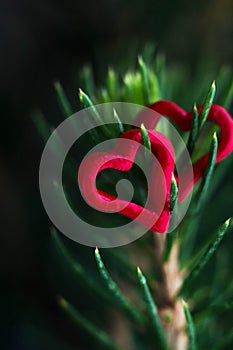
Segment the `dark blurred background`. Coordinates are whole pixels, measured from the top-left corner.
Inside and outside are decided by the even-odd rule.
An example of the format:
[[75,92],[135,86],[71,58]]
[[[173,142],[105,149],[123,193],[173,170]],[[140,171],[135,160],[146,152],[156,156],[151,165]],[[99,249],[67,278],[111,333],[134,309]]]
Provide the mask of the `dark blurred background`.
[[[62,120],[57,105],[53,87],[54,80],[60,80],[64,86],[74,105],[77,105],[78,72],[85,63],[91,63],[97,80],[101,82],[109,65],[115,65],[121,62],[126,66],[148,42],[153,43],[159,51],[165,54],[168,62],[181,64],[194,71],[200,60],[208,61],[210,66],[231,64],[233,60],[233,2],[229,0],[186,1],[182,0],[145,1],[131,0],[103,0],[67,1],[43,0],[36,2],[26,0],[0,0],[0,67],[1,135],[0,166],[1,200],[1,251],[0,256],[1,286],[1,320],[0,331],[2,335],[1,344],[4,349],[43,349],[52,348],[63,349],[62,342],[72,343],[72,330],[65,332],[62,314],[57,309],[54,299],[54,291],[49,282],[49,276],[54,273],[50,265],[49,240],[49,221],[40,201],[38,185],[38,169],[43,143],[38,136],[31,119],[33,110],[40,109],[51,124],[57,125]],[[59,277],[58,271],[54,278]],[[58,341],[53,340],[52,334]],[[78,347],[77,339],[74,344]]]

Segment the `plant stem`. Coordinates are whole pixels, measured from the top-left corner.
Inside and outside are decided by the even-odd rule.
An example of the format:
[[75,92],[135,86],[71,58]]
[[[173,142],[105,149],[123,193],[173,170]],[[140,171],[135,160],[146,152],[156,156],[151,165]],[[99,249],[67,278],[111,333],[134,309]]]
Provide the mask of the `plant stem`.
[[184,313],[183,306],[181,299],[176,299],[176,295],[182,284],[183,280],[183,272],[180,271],[178,263],[179,259],[179,243],[175,240],[172,246],[169,257],[165,263],[163,257],[166,244],[166,235],[155,234],[155,256],[161,279],[157,286],[156,291],[158,310],[170,348],[174,350],[186,350],[188,345],[188,338],[186,332],[186,321]]

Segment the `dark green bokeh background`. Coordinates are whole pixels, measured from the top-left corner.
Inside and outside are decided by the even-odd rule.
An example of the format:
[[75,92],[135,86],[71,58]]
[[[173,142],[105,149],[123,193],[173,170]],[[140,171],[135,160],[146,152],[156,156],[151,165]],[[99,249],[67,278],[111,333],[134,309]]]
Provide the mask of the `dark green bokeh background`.
[[[101,82],[108,66],[120,63],[125,67],[129,66],[133,59],[148,41],[154,43],[160,52],[165,52],[168,62],[182,64],[193,72],[201,60],[207,62],[210,68],[218,65],[231,64],[233,60],[233,4],[231,0],[213,0],[189,2],[183,0],[145,1],[122,0],[76,1],[68,0],[64,2],[45,0],[34,2],[27,0],[2,0],[0,4],[0,56],[1,144],[0,159],[1,193],[1,249],[0,258],[1,280],[1,349],[64,349],[61,344],[67,342],[81,349],[82,340],[57,308],[54,295],[59,288],[68,289],[75,295],[75,286],[68,285],[68,278],[64,281],[55,283],[60,277],[59,269],[52,265],[50,238],[48,228],[50,223],[40,201],[38,185],[38,175],[39,161],[43,146],[29,117],[34,109],[41,109],[51,124],[58,125],[62,118],[57,106],[52,83],[56,78],[62,82],[74,105],[78,105],[77,100],[78,72],[84,63],[89,62],[93,65],[96,79]],[[225,200],[223,195],[221,207],[206,212],[206,220],[211,221],[211,229],[225,219],[226,213],[231,216],[232,200],[224,207]],[[223,192],[232,195],[232,186],[229,175]],[[83,255],[90,253],[87,248],[79,248]]]

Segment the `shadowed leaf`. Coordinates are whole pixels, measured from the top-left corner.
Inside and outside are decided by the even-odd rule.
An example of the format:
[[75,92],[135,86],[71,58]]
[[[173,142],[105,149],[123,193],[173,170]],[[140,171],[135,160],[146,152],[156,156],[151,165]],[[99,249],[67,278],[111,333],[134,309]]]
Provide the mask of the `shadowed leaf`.
[[64,298],[60,297],[58,299],[58,303],[60,306],[66,313],[80,328],[84,329],[87,333],[91,335],[94,340],[101,345],[104,349],[113,350],[122,350],[117,346],[115,345],[106,333],[101,330],[95,325],[84,317],[67,301]]

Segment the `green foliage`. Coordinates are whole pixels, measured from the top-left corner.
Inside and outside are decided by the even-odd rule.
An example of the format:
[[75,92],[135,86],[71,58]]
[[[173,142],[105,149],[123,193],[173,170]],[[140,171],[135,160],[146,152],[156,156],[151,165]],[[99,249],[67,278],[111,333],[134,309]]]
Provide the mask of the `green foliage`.
[[101,348],[109,350],[122,350],[117,346],[113,343],[106,333],[101,330],[96,326],[84,317],[69,303],[64,298],[60,297],[59,296],[58,301],[58,302],[62,309],[66,312],[68,316],[70,316],[77,325],[82,328],[95,339],[95,341],[101,345]]
[[[102,124],[101,129],[104,133],[105,135],[110,136],[111,136],[111,134],[105,124],[94,105],[94,104],[90,97],[80,89],[79,90],[79,97],[80,103],[82,108],[89,108],[91,112],[91,116],[95,119],[96,119]],[[97,136],[95,130],[91,130],[91,135],[93,135],[96,142],[98,142],[98,133]]]
[[124,131],[124,127],[115,109],[113,110],[114,120],[114,121],[117,125],[118,131],[119,133],[123,133]]
[[[208,166],[203,177],[194,193],[191,207],[183,221],[175,232],[166,235],[164,249],[159,257],[155,255],[154,237],[149,233],[141,239],[126,247],[111,249],[106,252],[95,250],[95,258],[97,265],[79,255],[73,257],[56,231],[52,229],[53,244],[64,260],[64,264],[75,273],[78,283],[97,296],[103,315],[108,315],[112,307],[118,309],[123,318],[131,320],[127,324],[127,332],[133,340],[134,350],[142,350],[154,348],[156,338],[156,348],[169,349],[164,322],[169,322],[169,316],[165,321],[161,319],[160,309],[162,303],[157,303],[157,292],[164,276],[163,264],[167,266],[173,257],[172,251],[175,243],[180,247],[180,260],[177,265],[184,267],[182,282],[179,291],[174,297],[173,304],[185,294],[192,307],[192,318],[187,302],[183,304],[190,350],[201,349],[211,345],[213,349],[223,349],[226,344],[232,344],[232,332],[229,332],[229,321],[219,325],[217,317],[220,313],[232,310],[232,301],[226,300],[228,294],[232,293],[232,287],[226,288],[225,295],[221,275],[221,266],[215,266],[213,256],[220,250],[229,248],[220,244],[230,226],[230,218],[221,226],[213,238],[209,238],[212,231],[211,221],[205,221],[210,199],[221,194],[215,191],[222,182],[228,165],[229,170],[232,166],[232,157],[219,167],[216,178],[215,163],[218,144],[217,136],[211,131],[211,141]],[[188,136],[184,134],[189,152],[195,156],[205,124],[214,98],[216,103],[221,102],[227,108],[232,100],[233,79],[229,80],[229,71],[221,71],[216,80],[218,87],[217,95],[214,81],[206,95],[209,83],[213,78],[210,73],[205,75],[206,67],[200,66],[195,78],[190,79],[188,72],[181,67],[167,66],[163,55],[157,55],[155,60],[147,54],[139,56],[136,66],[127,71],[109,68],[104,88],[95,82],[91,68],[87,66],[80,72],[80,80],[85,91],[79,90],[80,107],[90,109],[92,117],[102,121],[94,104],[113,101],[125,101],[145,105],[161,99],[169,98],[185,107],[193,106],[194,101],[205,104],[199,116],[194,103],[192,128]],[[82,315],[69,303],[61,297],[58,305],[74,320],[78,328],[85,330],[93,339],[93,348],[97,345],[107,349],[119,349],[101,327]],[[71,106],[60,83],[55,83],[57,99],[64,117],[71,115],[75,109]],[[51,130],[43,116],[36,114],[33,119],[42,139],[47,140]],[[115,131],[119,136],[125,129],[116,110],[112,110],[111,122],[115,122]],[[174,176],[171,183],[171,211],[176,208],[178,190]],[[146,128],[142,124],[141,131],[143,143],[149,151],[151,146]],[[143,266],[143,270],[147,269],[148,280],[153,288],[149,288],[147,279],[138,267],[137,279],[132,270],[137,265]],[[91,133],[93,143],[98,143],[100,135],[93,129]],[[216,342],[209,329],[217,329],[220,339]],[[109,129],[104,126],[100,131],[103,135],[113,137]],[[228,281],[230,280],[230,267],[226,264],[225,271]],[[225,218],[224,214],[217,219],[222,223]],[[96,274],[98,269],[100,279],[97,283]],[[103,260],[107,262],[111,276],[105,265]],[[105,330],[106,324],[103,318],[102,326]],[[91,265],[90,271],[85,268],[87,264]],[[125,284],[130,292],[125,294]],[[222,337],[222,332],[226,332],[226,337]],[[220,300],[219,291],[223,292]],[[90,308],[95,310],[95,304]],[[203,75],[206,80],[202,83]],[[71,303],[76,305],[78,300]],[[114,179],[110,177],[110,183]],[[210,290],[214,291],[211,296]],[[145,310],[141,309],[144,304]]]
[[203,107],[199,117],[199,131],[200,131],[205,123],[213,101],[215,95],[216,89],[215,80],[210,87],[210,88],[207,95],[203,105]]
[[112,279],[107,270],[102,260],[98,249],[96,248],[95,252],[95,256],[98,268],[101,275],[101,276],[105,282],[108,289],[119,305],[134,319],[141,322],[143,321],[143,319],[141,315],[137,310],[131,303],[124,295],[120,290],[117,285]]
[[222,240],[230,224],[230,219],[228,219],[218,230],[216,235],[211,240],[197,264],[186,278],[184,281],[181,291],[183,292],[188,287],[190,282],[194,280],[200,273],[209,261],[212,256],[215,252]]
[[36,111],[32,116],[33,121],[38,132],[38,133],[45,143],[50,136],[52,131],[52,129],[49,125],[47,121],[42,113],[38,111]]
[[138,61],[141,74],[142,79],[142,83],[144,96],[144,100],[146,104],[149,104],[150,100],[150,85],[149,78],[150,74],[148,68],[143,60],[141,56],[139,56]]
[[57,99],[62,112],[65,118],[70,116],[73,112],[72,108],[63,88],[60,82],[55,82],[54,85],[55,90]]
[[225,91],[223,99],[222,104],[224,108],[229,108],[230,106],[231,101],[232,103],[233,89],[233,76],[232,76],[229,82],[229,85],[227,87],[226,91]]
[[140,129],[141,131],[142,143],[150,152],[151,150],[151,144],[150,139],[148,135],[148,133],[144,125],[145,124],[141,124],[141,129]]
[[216,133],[214,133],[211,145],[209,154],[209,158],[207,166],[199,188],[198,191],[197,195],[198,201],[196,208],[196,212],[198,212],[203,204],[204,201],[208,192],[208,190],[211,186],[211,182],[213,175],[215,165],[216,161],[217,151],[218,145],[218,141]]
[[170,195],[170,211],[174,211],[172,210],[174,209],[178,199],[178,187],[173,173],[172,176],[171,184]]
[[[134,71],[129,71],[123,74],[119,71],[109,68],[106,80],[106,87],[103,88],[95,87],[94,80],[90,73],[91,69],[89,67],[85,67],[81,74],[81,80],[83,83],[83,87],[87,93],[91,95],[94,103],[115,102],[122,101],[135,103],[145,105],[156,101],[161,98],[161,93],[159,85],[159,79],[155,71],[150,66],[146,64],[142,56],[139,56],[138,61],[138,68]],[[161,71],[161,75],[163,74],[161,65],[159,68]]]
[[81,265],[74,259],[65,246],[63,242],[55,228],[51,228],[51,235],[55,246],[59,253],[62,257],[68,263],[70,268],[73,270],[76,275],[78,280],[79,280],[88,288],[93,292],[97,294],[101,299],[109,299],[106,295],[102,290],[102,289],[97,287],[95,281],[91,277],[85,270],[82,265]]
[[196,140],[197,142],[198,130],[198,113],[197,108],[195,103],[193,109],[192,127],[189,137],[188,141],[187,148],[190,154],[192,154],[195,146]]
[[189,310],[189,308],[186,302],[183,301],[183,306],[186,320],[187,324],[187,328],[189,340],[189,345],[188,349],[191,350],[196,350],[196,342],[195,329],[192,318],[191,314]]
[[146,303],[147,308],[147,312],[149,316],[155,333],[159,341],[160,346],[161,350],[166,350],[169,348],[168,347],[165,334],[159,317],[158,310],[154,302],[150,291],[147,282],[146,278],[141,271],[139,267],[138,266],[137,270],[139,282],[141,287],[144,299]]

